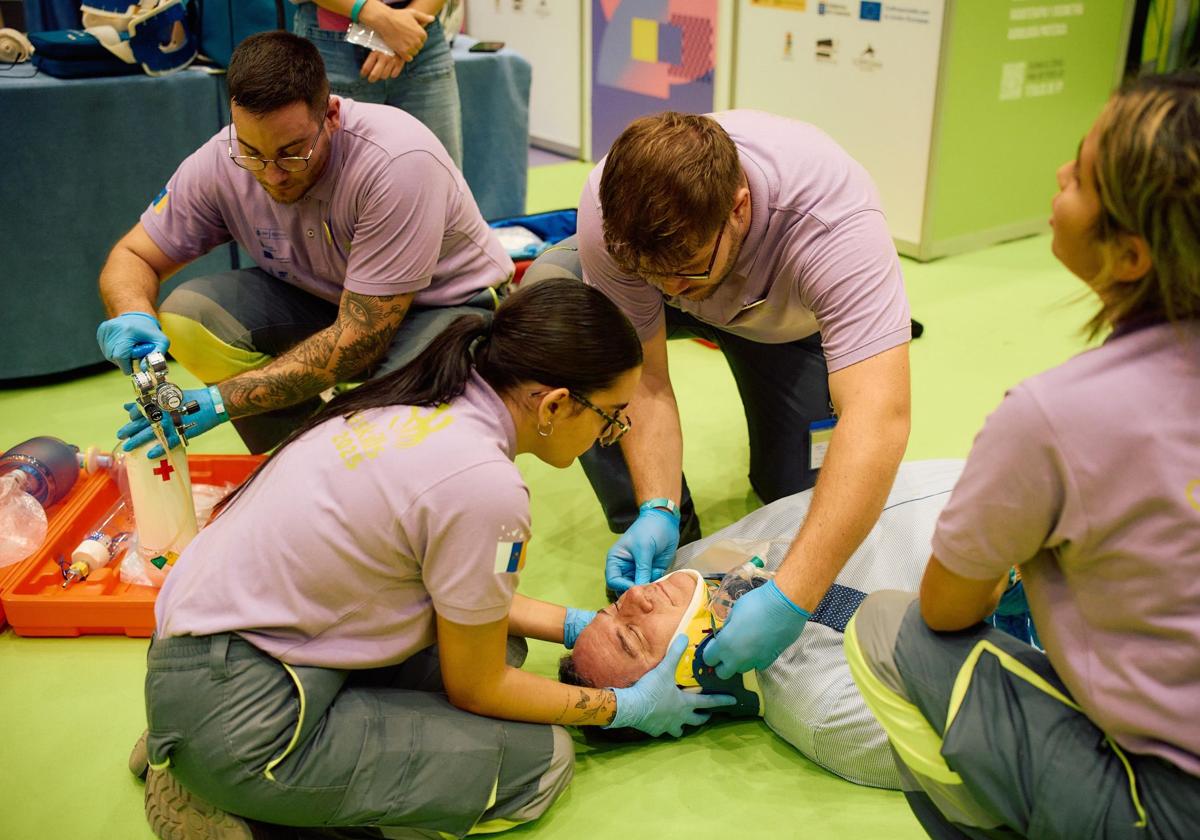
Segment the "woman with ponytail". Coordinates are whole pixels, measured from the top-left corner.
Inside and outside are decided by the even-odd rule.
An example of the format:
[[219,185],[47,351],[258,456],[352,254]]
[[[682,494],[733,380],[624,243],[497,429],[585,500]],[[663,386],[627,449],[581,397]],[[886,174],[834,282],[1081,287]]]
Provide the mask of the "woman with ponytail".
[[500,306],[492,319],[462,316],[407,367],[337,397],[281,445],[180,556],[156,603],[157,628],[148,657],[147,816],[160,838],[197,821],[211,837],[252,837],[266,825],[354,829],[354,837],[437,836],[492,832],[537,818],[572,778],[573,742],[561,725],[635,726],[656,734],[706,719],[701,709],[729,702],[726,697],[685,694],[674,686],[675,657],[628,690],[572,687],[519,670],[526,636],[570,645],[591,615],[515,594],[531,535],[529,493],[512,459],[523,451],[559,468],[568,466],[595,442],[614,443],[629,427],[623,411],[641,376],[641,347],[633,328],[603,293],[566,279],[523,287]]

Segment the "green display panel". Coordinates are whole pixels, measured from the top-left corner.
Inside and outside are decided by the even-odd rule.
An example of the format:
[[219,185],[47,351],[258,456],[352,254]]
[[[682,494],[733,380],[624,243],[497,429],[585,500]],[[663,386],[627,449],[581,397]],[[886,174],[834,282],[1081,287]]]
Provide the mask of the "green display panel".
[[944,33],[926,212],[919,257],[926,259],[1044,229],[1056,189],[1055,170],[1071,157],[1113,89],[1120,83],[1133,4],[1124,0],[1088,0],[1050,3],[1039,0],[959,0],[950,4]]

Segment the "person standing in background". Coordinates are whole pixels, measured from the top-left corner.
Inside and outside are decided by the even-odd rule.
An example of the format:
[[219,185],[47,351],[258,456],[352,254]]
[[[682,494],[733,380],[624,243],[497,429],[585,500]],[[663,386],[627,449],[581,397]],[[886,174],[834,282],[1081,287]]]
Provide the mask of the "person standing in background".
[[[399,0],[389,3],[378,0],[303,0],[295,13],[293,32],[314,42],[323,57],[333,93],[363,102],[388,104],[408,112],[428,127],[440,140],[457,167],[462,168],[461,106],[451,51],[439,18],[447,0]],[[346,31],[350,21],[372,30],[396,53],[393,57],[346,41]]]

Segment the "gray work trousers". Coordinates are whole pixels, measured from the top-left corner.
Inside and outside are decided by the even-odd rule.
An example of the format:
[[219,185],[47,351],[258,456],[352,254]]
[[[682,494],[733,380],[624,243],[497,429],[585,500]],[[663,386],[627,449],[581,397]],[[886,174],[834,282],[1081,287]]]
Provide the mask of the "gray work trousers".
[[[339,306],[279,280],[257,267],[194,278],[179,285],[159,308],[163,328],[171,341],[170,352],[191,372],[207,384],[215,384],[244,371],[264,365],[317,332],[330,326],[336,319]],[[397,370],[412,361],[430,342],[460,316],[469,314],[490,317],[495,305],[507,291],[503,285],[494,292],[486,288],[464,305],[440,307],[411,307],[382,357],[360,377],[373,378]],[[251,453],[265,453],[276,446],[323,405],[317,396],[281,409],[233,419],[234,427]]]
[[1044,653],[985,623],[954,633],[935,633],[923,622],[915,594],[884,590],[866,598],[844,636],[847,659],[862,694],[888,734],[909,805],[931,837],[943,840],[963,838],[1134,838],[1183,840],[1200,836],[1200,780],[1160,757],[1126,752],[1089,719],[1073,700]]
[[285,665],[233,633],[154,640],[150,646],[145,691],[149,733],[147,745],[151,767],[170,771],[185,788],[223,810],[262,823],[319,829],[359,828],[353,836],[410,837],[439,832],[457,837],[499,830],[538,818],[566,788],[573,775],[573,742],[564,728],[486,718],[453,707],[442,692],[436,652],[426,651],[395,667],[360,671]]

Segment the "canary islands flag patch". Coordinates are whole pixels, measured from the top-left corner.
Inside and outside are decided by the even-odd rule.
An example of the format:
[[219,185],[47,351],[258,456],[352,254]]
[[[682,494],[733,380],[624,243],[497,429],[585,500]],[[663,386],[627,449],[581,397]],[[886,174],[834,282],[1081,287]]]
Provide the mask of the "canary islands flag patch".
[[164,187],[151,204],[156,214],[161,214],[167,206],[169,195],[169,187]]
[[527,542],[506,542],[502,541],[498,543],[495,558],[495,573],[519,573],[525,565]]

